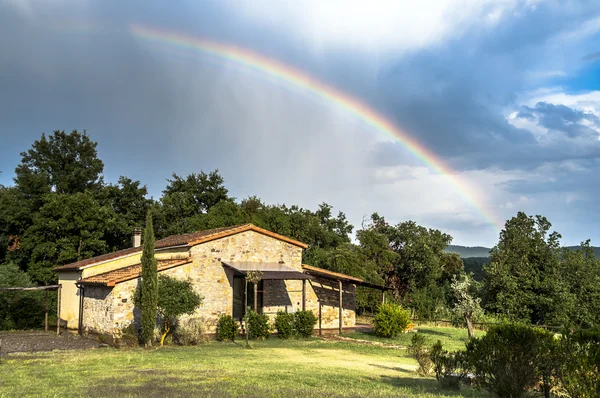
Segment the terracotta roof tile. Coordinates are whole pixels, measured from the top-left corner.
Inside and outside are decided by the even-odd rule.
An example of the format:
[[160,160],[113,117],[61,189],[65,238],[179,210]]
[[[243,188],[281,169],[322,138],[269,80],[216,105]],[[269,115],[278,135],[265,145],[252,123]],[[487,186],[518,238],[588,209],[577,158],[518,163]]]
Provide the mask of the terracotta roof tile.
[[[84,284],[102,285],[109,286],[113,286],[117,283],[138,278],[141,274],[141,263],[134,265],[85,278],[77,282]],[[175,260],[159,260],[157,267],[159,272],[167,269],[186,264],[192,261],[188,259],[185,260],[177,259]]]
[[[180,235],[175,235],[156,241],[155,246],[157,249],[184,245],[191,246],[238,233],[252,230],[304,248],[309,247],[306,244],[261,228],[251,224],[244,224],[240,225],[219,228]],[[52,269],[56,271],[71,270],[76,270],[89,265],[114,259],[124,256],[142,252],[142,247],[141,247],[129,248],[83,260],[69,264],[56,267]]]

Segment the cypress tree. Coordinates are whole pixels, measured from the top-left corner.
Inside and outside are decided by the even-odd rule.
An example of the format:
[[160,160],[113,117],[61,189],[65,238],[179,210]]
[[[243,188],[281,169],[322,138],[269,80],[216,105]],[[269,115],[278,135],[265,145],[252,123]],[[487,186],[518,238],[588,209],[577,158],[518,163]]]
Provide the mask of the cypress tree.
[[141,299],[142,325],[142,340],[146,347],[151,347],[154,330],[156,324],[158,296],[158,280],[157,261],[154,256],[155,242],[152,219],[152,214],[148,211],[143,237],[143,248],[141,260],[142,268],[142,295]]

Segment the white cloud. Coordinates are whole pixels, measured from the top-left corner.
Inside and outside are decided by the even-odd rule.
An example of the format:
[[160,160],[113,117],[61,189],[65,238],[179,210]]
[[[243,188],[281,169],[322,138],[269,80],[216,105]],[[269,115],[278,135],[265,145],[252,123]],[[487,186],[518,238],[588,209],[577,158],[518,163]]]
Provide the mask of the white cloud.
[[437,43],[445,39],[459,36],[472,23],[482,23],[488,25],[496,25],[518,4],[519,0],[424,0],[420,1],[352,0],[307,0],[303,1],[289,0],[250,0],[246,1],[231,1],[232,7],[242,14],[260,23],[280,29],[291,30],[316,48],[338,47],[378,52],[388,50],[408,50],[420,48]]

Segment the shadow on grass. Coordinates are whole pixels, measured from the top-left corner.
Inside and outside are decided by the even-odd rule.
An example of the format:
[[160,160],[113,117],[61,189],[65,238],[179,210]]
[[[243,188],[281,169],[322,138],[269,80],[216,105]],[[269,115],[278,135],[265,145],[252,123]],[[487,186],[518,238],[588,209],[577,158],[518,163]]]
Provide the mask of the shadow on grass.
[[407,388],[415,390],[415,392],[432,394],[436,395],[438,394],[446,396],[451,396],[464,397],[461,391],[450,390],[442,389],[439,384],[435,379],[425,379],[410,377],[397,377],[381,376],[381,381],[399,388]]
[[416,328],[419,334],[430,335],[442,336],[451,338],[453,337],[452,334],[435,330],[427,329],[420,329]]
[[369,366],[372,366],[378,368],[389,370],[398,371],[402,373],[410,374],[414,374],[414,371],[400,367],[396,367],[388,366],[377,364],[369,364]]
[[[267,397],[278,397],[303,398],[314,396],[314,391],[303,389],[281,389],[275,390],[257,385],[253,385],[245,387],[236,386],[236,379],[224,380],[220,372],[212,370],[196,371],[192,370],[183,377],[178,377],[170,373],[152,369],[141,369],[118,378],[104,378],[98,385],[88,386],[87,397],[100,397],[113,396],[162,398],[167,397],[205,397],[214,398],[239,396],[256,398]],[[324,398],[341,398],[342,395],[327,393],[318,395]]]

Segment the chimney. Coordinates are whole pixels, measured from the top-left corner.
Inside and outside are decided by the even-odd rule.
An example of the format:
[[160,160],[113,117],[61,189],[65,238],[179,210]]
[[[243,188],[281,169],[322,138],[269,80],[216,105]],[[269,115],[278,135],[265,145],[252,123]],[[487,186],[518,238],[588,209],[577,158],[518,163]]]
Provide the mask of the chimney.
[[141,241],[142,229],[138,227],[137,226],[134,230],[133,237],[133,247],[140,247],[141,245]]

